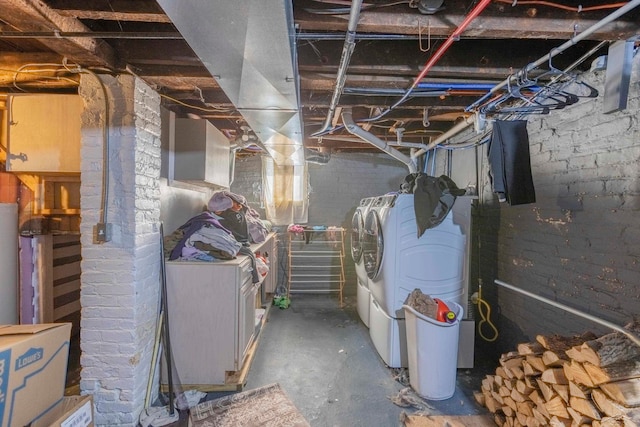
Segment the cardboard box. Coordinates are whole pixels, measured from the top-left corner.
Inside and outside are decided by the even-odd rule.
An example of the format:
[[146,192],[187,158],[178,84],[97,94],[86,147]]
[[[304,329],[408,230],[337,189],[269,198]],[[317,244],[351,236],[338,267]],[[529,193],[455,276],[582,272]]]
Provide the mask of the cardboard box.
[[31,424],[31,427],[90,427],[94,426],[93,419],[93,402],[91,394],[83,396],[67,396],[53,408]]
[[0,426],[26,426],[62,401],[64,394],[70,343],[71,323],[57,323],[55,324],[20,325],[0,325]]

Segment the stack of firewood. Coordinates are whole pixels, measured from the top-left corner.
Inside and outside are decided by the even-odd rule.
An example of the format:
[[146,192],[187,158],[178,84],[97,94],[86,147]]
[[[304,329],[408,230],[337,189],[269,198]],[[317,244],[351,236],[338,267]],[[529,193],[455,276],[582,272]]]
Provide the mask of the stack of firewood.
[[[623,427],[640,426],[640,347],[623,334],[615,332],[598,337],[591,333],[571,337],[553,336],[536,336],[536,342],[519,344],[517,350],[502,355],[494,375],[488,375],[483,379],[481,392],[475,393],[475,400],[493,413],[497,425],[510,427],[565,426]],[[640,329],[640,324],[636,323],[626,327],[637,336]]]

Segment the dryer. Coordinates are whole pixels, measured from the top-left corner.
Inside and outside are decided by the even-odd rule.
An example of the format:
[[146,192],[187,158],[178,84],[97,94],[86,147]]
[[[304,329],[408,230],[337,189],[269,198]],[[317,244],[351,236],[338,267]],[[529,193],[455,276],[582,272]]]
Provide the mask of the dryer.
[[452,210],[438,226],[427,230],[418,238],[412,194],[399,194],[392,197],[382,196],[374,200],[365,219],[365,231],[363,241],[363,256],[368,277],[371,295],[370,312],[370,335],[373,343],[384,362],[391,367],[407,367],[406,340],[404,325],[404,312],[402,306],[410,292],[419,287],[423,293],[447,300],[453,300],[466,307],[468,272],[468,255],[470,240],[470,221],[470,198],[458,198]]
[[361,319],[365,326],[369,327],[369,319],[370,293],[368,287],[368,279],[363,262],[362,251],[362,238],[364,230],[364,221],[373,198],[363,198],[358,205],[352,218],[351,239],[351,255],[354,262],[357,281],[357,311]]
[[384,311],[393,317],[404,317],[403,305],[407,297],[414,289],[419,288],[426,294],[446,300],[452,300],[465,307],[466,303],[462,302],[465,277],[464,263],[466,252],[466,236],[462,227],[454,222],[454,214],[453,209],[439,225],[425,231],[418,239],[416,224],[413,194],[398,194],[392,199],[385,195],[378,203],[372,204],[365,221],[365,234],[377,236],[375,247],[367,245],[365,255],[370,292]]

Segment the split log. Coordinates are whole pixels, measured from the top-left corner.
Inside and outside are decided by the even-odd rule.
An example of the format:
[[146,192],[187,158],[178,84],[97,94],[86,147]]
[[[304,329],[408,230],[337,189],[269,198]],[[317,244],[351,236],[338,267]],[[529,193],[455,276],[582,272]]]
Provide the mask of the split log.
[[575,425],[581,425],[585,424],[590,425],[593,421],[591,418],[587,417],[574,409],[571,407],[567,407],[567,410],[573,420]]
[[517,406],[515,401],[510,397],[509,398],[508,396],[504,398],[504,403],[503,410],[505,406],[511,409],[515,412],[517,410]]
[[633,422],[640,423],[640,408],[628,408],[616,402],[608,397],[602,390],[594,389],[591,396],[593,401],[602,414],[611,417],[626,417],[633,421]]
[[485,394],[481,392],[474,392],[474,400],[481,406],[486,407],[486,403]]
[[[579,345],[567,350],[567,355],[573,359],[580,362],[587,362],[597,366],[606,366],[640,357],[640,347],[633,342],[625,335],[619,332],[615,332],[601,336],[596,339],[587,341]],[[637,335],[640,333],[640,322],[634,322],[625,326],[625,329]]]
[[566,363],[568,363],[568,359],[565,353],[558,353],[548,350],[542,354],[542,360],[546,367],[562,367]]
[[525,356],[525,361],[534,369],[540,372],[543,372],[546,368],[541,356],[529,355]]
[[571,422],[573,421],[569,418],[562,418],[560,417],[554,416],[549,420],[549,425],[552,427],[571,427]]
[[551,386],[551,385],[540,379],[537,379],[538,387],[545,401],[549,401],[550,400],[557,395],[556,394],[556,393]]
[[579,398],[586,399],[590,398],[591,388],[581,385],[578,384],[570,380],[569,385],[569,395],[573,397],[577,397]]
[[575,397],[571,397],[569,402],[569,406],[580,413],[592,420],[600,420],[602,417],[599,411],[594,405],[591,400],[577,398]]
[[606,366],[596,366],[589,363],[584,363],[583,366],[593,383],[595,385],[635,378],[640,378],[640,357],[635,359]]
[[500,410],[502,405],[494,398],[493,397],[490,392],[486,393],[483,393],[485,398],[485,405],[488,410],[492,413],[496,413],[499,409]]
[[506,359],[501,359],[499,363],[502,366],[506,369],[510,370],[514,368],[522,368],[522,362],[525,358],[522,356],[515,356],[517,357],[513,357]]
[[633,407],[640,406],[640,378],[636,378],[632,379],[624,380],[609,383],[601,384],[600,387],[610,398],[627,407]]
[[594,420],[591,427],[638,427],[638,424],[626,417],[603,417],[601,421]]
[[527,360],[523,360],[522,362],[523,372],[525,376],[525,377],[530,376],[536,376],[541,374],[540,370],[534,368]]
[[540,410],[545,407],[544,406],[545,405],[539,406],[538,406],[532,409],[533,415],[534,417],[540,424],[545,426],[548,425],[548,421],[550,417],[547,412],[546,416],[542,413],[546,411],[546,407],[544,410]]
[[566,419],[570,419],[570,416],[566,409],[566,405],[563,401],[559,396],[554,396],[551,400],[547,401],[544,405],[547,411],[552,417],[554,416]]
[[544,351],[544,347],[538,342],[532,342],[528,343],[521,343],[517,345],[517,352],[521,355],[525,355],[540,354]]
[[533,416],[533,414],[532,410],[534,406],[533,402],[532,402],[528,400],[523,402],[518,402],[516,403],[517,407],[517,412],[523,414],[528,417]]
[[544,426],[534,417],[532,416],[528,416],[526,420],[526,424],[524,424],[528,427],[539,427]]
[[512,389],[514,390],[511,390],[510,398],[514,401],[517,402],[523,402],[527,400],[527,396],[524,395],[517,390],[516,389]]
[[551,384],[569,384],[564,372],[563,368],[550,368],[543,371],[541,377],[542,381]]
[[598,337],[592,332],[586,332],[582,334],[574,336],[566,336],[556,335],[548,336],[538,335],[535,340],[540,343],[545,349],[558,352],[565,351],[572,347],[580,345],[585,342],[596,339]]
[[569,380],[581,385],[593,388],[595,385],[593,381],[589,375],[586,371],[582,363],[577,362],[572,360],[569,364],[564,365],[563,369],[565,373],[565,377]]
[[524,396],[528,396],[535,388],[531,386],[523,379],[524,380],[518,380],[516,384],[515,388],[520,394]]
[[550,385],[554,391],[566,402],[564,403],[569,403],[569,389],[568,385],[554,384]]
[[520,379],[524,378],[524,372],[521,366],[514,366],[510,368],[504,367],[503,366],[504,371],[507,376],[507,378],[514,379]]

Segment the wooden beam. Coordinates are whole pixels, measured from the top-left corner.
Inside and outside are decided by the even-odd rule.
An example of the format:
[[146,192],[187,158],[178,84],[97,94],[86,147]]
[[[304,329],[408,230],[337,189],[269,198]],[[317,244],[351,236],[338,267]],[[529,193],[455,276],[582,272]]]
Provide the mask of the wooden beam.
[[[41,1],[13,0],[0,0],[0,9],[2,13],[2,19],[12,30],[29,32],[36,31],[87,32],[91,31],[79,21],[73,18],[62,16]],[[72,38],[68,39],[60,38],[46,38],[38,40],[44,45],[55,52],[67,57],[72,62],[85,66],[102,66],[116,69],[118,67],[116,54],[105,42],[90,38]]]
[[[576,29],[583,31],[597,23],[606,12],[597,15],[555,11],[544,16],[536,11],[534,17],[527,15],[528,9],[522,8],[512,11],[507,7],[495,3],[469,24],[463,34],[463,38],[486,38],[547,39],[568,40],[574,36]],[[360,33],[417,34],[420,26],[429,31],[432,36],[450,35],[466,18],[466,11],[457,5],[447,4],[447,10],[427,17],[406,9],[407,13],[401,10],[389,11],[390,8],[361,12],[357,30]],[[348,15],[334,16],[309,13],[302,8],[296,8],[294,16],[299,28],[304,31],[347,31]],[[634,36],[637,31],[637,23],[632,20],[628,21],[617,20],[592,34],[589,40],[619,40]]]

